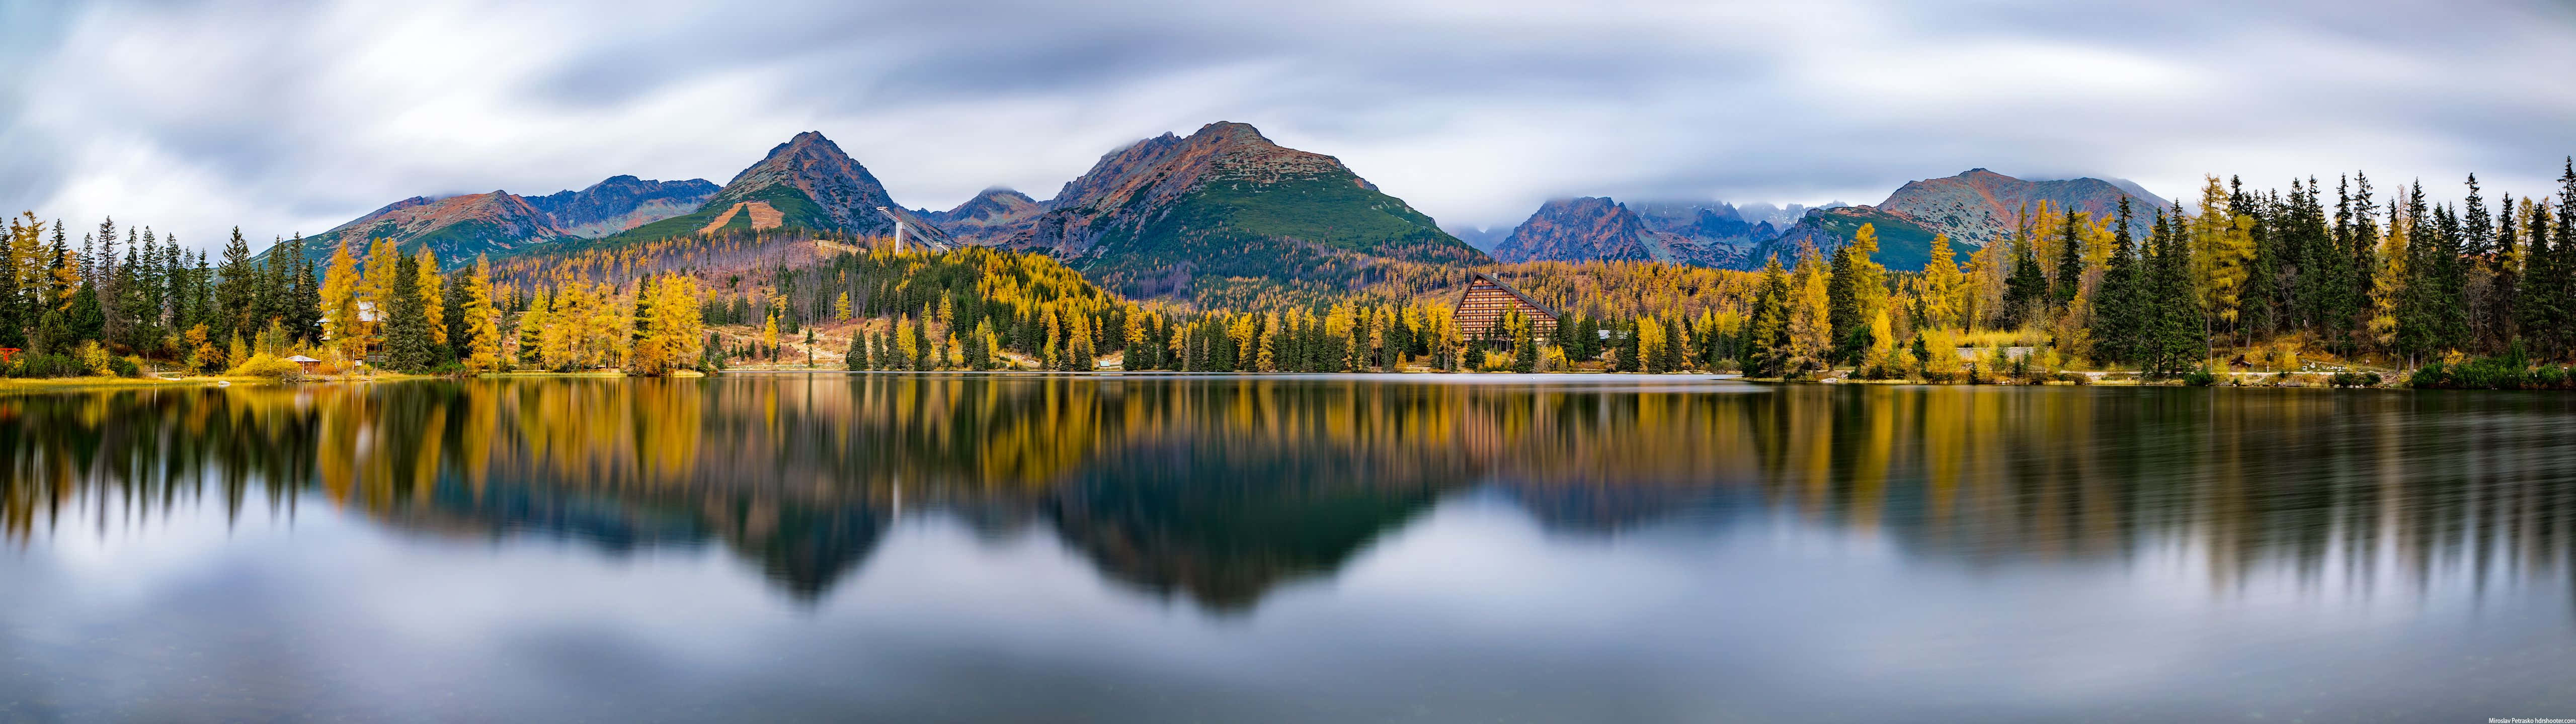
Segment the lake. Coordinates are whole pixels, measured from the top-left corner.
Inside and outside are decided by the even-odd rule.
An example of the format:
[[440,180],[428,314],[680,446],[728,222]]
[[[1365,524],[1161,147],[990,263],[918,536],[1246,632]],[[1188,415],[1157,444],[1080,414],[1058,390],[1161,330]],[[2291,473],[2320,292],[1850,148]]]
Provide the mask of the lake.
[[2576,397],[2556,393],[2138,387],[1773,386],[1677,375],[1066,376],[765,374],[691,379],[538,378],[32,393],[0,398],[0,721],[2483,721],[2487,717],[2576,717]]

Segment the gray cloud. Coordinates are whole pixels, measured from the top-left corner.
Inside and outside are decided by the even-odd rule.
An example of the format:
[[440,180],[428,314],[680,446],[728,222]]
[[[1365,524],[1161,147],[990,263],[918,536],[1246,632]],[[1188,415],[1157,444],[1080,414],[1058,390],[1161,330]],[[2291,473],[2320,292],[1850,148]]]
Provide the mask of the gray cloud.
[[1338,156],[1379,185],[1454,227],[1510,226],[1550,196],[1599,195],[1783,203],[1874,202],[1903,182],[1981,167],[2034,178],[2119,175],[2167,196],[2189,196],[2203,173],[2239,174],[2262,186],[2355,169],[2452,190],[2467,172],[2517,194],[2546,192],[2576,128],[2576,13],[2563,3],[2474,0],[2441,6],[2200,2],[2150,6],[2036,2],[1558,3],[1520,2],[267,2],[255,0],[15,0],[0,9],[0,205],[82,223],[110,213],[210,245],[235,224],[254,237],[318,232],[398,198],[503,189],[532,194],[582,187],[614,174],[723,180],[796,131],[821,130],[870,167],[904,205],[946,207],[998,183],[1044,198],[1116,145],[1217,120],[1249,121],[1286,145]]

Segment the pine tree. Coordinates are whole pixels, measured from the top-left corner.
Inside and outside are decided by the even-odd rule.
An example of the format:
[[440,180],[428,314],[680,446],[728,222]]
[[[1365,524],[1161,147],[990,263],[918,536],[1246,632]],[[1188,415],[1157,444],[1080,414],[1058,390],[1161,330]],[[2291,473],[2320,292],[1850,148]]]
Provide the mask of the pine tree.
[[2033,250],[2033,241],[2024,234],[2018,234],[2009,243],[2013,252],[2011,273],[2006,281],[2001,320],[2003,327],[2012,328],[2022,326],[2046,311],[2049,296],[2048,283],[2041,271]]
[[2183,228],[2159,210],[2154,221],[2151,244],[2154,252],[2146,261],[2147,274],[2141,306],[2146,323],[2139,333],[2141,368],[2152,377],[2174,376],[2199,367],[2205,345],[2199,302],[2192,288],[2190,253]]
[[1867,343],[1864,338],[1849,334],[1864,330],[1864,318],[1854,285],[1852,270],[1852,245],[1845,245],[1832,252],[1828,266],[1830,271],[1826,287],[1828,315],[1831,330],[1844,332],[1834,342],[1831,352],[1825,356],[1828,363],[1839,363],[1856,359]]
[[[6,237],[0,240],[0,347],[23,348],[27,346],[26,337],[38,317],[27,312],[41,307],[41,301],[31,301],[26,275],[22,274],[37,253],[37,243],[31,241],[41,237],[41,227],[29,228],[12,219]],[[33,223],[33,213],[26,213],[25,218]]]
[[1777,256],[1767,258],[1750,323],[1744,327],[1745,339],[1739,346],[1744,373],[1753,376],[1782,376],[1789,343],[1788,336],[1790,283]]
[[2519,337],[2517,309],[2522,262],[2525,257],[2525,250],[2518,237],[2513,197],[2508,194],[2499,197],[2494,229],[2493,255],[2489,263],[2492,273],[2488,291],[2488,303],[2484,310],[2494,350],[2503,350],[2518,344]]
[[385,365],[395,370],[412,371],[424,370],[436,363],[434,335],[427,314],[428,305],[419,286],[420,271],[417,257],[398,257],[384,291],[384,306],[380,308],[384,314]]
[[2085,251],[2082,245],[2082,228],[2088,219],[2086,214],[2070,212],[2064,215],[2052,291],[2052,310],[2061,313],[2080,294],[2085,266]]
[[1664,342],[1659,353],[1658,366],[1667,371],[1678,371],[1688,368],[1686,348],[1689,342],[1688,337],[1683,331],[1686,327],[1677,319],[1665,321],[1662,325]]
[[286,329],[296,339],[318,344],[324,339],[322,284],[314,263],[306,259],[303,251],[303,242],[298,238],[289,242],[288,264],[294,265],[292,290],[284,295],[283,314],[275,318],[283,322]]
[[[978,320],[972,333],[967,340],[965,348],[967,364],[972,370],[987,370],[993,368],[993,345],[995,334],[989,320]],[[1136,332],[1135,343],[1128,346],[1127,353],[1131,358],[1141,352],[1141,329],[1133,324],[1134,317],[1130,317],[1130,323],[1126,329]]]
[[1640,324],[1634,319],[1621,324],[1617,343],[1615,370],[1625,372],[1635,372],[1643,370],[1643,340]]
[[234,227],[223,254],[223,264],[217,269],[218,281],[215,296],[221,319],[220,331],[235,335],[256,336],[261,325],[254,323],[255,307],[258,301],[255,293],[262,276],[251,260],[251,253],[239,227]]
[[2560,360],[2566,350],[2565,342],[2558,333],[2564,301],[2554,292],[2562,275],[2564,249],[2553,242],[2550,233],[2549,204],[2546,198],[2526,198],[2524,204],[2524,266],[2516,297],[2516,316],[2522,339],[2532,351],[2544,360]]
[[2130,362],[2138,359],[2137,331],[2145,311],[2140,302],[2138,256],[2132,248],[2130,199],[2124,195],[2120,200],[2113,230],[2113,244],[2106,269],[2096,290],[2090,330],[2095,357],[2104,362]]
[[[472,288],[476,283],[473,277],[475,266],[468,266],[442,278],[439,304],[445,344],[441,359],[462,362],[473,357],[473,325],[468,308],[475,293]],[[477,265],[484,264],[484,260],[478,257]],[[490,302],[487,291],[487,307]]]

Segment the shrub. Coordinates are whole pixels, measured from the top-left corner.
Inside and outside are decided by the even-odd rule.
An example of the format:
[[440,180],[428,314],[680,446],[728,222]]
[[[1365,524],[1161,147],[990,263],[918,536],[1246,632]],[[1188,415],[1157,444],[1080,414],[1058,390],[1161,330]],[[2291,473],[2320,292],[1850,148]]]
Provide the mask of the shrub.
[[284,380],[300,377],[302,370],[298,363],[263,353],[255,355],[230,370],[232,375],[264,377]]
[[2492,389],[2556,388],[2566,384],[2566,371],[2555,365],[2543,365],[2537,369],[2529,368],[2528,362],[2517,349],[2502,357],[2462,361],[2433,362],[2415,370],[2408,379],[2408,385],[2419,388]]
[[2203,367],[2193,370],[2183,375],[2182,380],[2184,384],[2191,386],[2209,386],[2215,383],[2217,377],[2210,369]]
[[78,376],[85,371],[77,361],[69,356],[61,355],[28,354],[20,356],[4,370],[8,377],[44,378]]
[[117,376],[132,377],[142,376],[140,358],[129,356],[122,358],[111,358],[108,366],[108,370]]
[[111,355],[94,341],[82,343],[76,354],[82,371],[93,374],[104,374],[110,372]]
[[2567,388],[2569,381],[2569,375],[2565,367],[2552,364],[2545,364],[2534,370],[2530,375],[2530,386],[2538,388],[2555,389]]

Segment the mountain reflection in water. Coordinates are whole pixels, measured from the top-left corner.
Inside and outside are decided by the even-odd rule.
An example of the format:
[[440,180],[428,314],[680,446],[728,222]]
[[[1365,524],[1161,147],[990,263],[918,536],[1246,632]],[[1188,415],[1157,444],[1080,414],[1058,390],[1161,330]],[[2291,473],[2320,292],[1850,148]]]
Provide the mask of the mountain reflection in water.
[[2478,577],[2556,575],[2568,561],[2573,456],[2558,440],[2572,408],[2563,396],[2107,388],[1783,387],[1612,377],[1461,383],[1366,377],[1130,377],[818,375],[675,379],[523,379],[132,390],[0,397],[0,527],[15,544],[187,505],[294,507],[305,493],[396,527],[440,536],[556,535],[615,551],[716,543],[757,564],[784,591],[811,601],[865,563],[899,512],[945,510],[994,535],[1042,526],[1117,581],[1221,611],[1248,609],[1285,581],[1332,574],[1372,541],[1415,520],[1445,495],[1476,485],[1498,487],[1554,531],[1598,534],[1685,514],[1715,519],[1774,511],[1849,530],[1882,532],[1907,550],[1982,567],[2045,559],[2128,559],[2145,546],[2179,546],[2203,557],[2218,585],[2267,569],[2311,581],[2333,568],[2369,589],[2385,574],[2421,585],[2441,566],[2464,566]]
[[2575,450],[2576,397],[2554,393],[2071,387],[1764,386],[1670,375],[1045,376],[769,374],[671,380],[564,377],[0,394],[0,721],[2442,721],[2576,712]]

